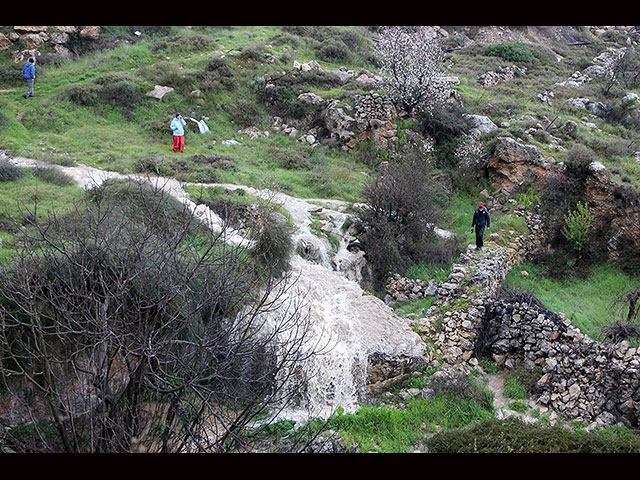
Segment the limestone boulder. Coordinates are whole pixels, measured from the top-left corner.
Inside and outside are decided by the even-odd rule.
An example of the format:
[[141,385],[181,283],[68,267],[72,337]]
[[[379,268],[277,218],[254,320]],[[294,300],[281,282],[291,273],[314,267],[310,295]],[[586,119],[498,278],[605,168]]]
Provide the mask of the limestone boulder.
[[174,88],[172,87],[157,85],[155,85],[153,90],[146,93],[146,97],[147,96],[161,100],[168,93],[174,91]]

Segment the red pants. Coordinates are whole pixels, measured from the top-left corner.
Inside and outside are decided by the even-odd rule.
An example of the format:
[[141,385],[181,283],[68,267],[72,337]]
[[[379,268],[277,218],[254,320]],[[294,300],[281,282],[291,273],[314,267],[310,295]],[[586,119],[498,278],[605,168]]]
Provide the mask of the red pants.
[[173,138],[173,152],[177,152],[178,150],[183,153],[184,147],[184,135],[178,136],[174,135]]

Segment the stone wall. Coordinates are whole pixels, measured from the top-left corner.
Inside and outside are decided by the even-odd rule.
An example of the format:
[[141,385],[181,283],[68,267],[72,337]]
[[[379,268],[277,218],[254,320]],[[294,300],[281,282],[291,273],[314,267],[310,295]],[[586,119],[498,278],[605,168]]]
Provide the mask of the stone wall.
[[513,266],[523,262],[542,247],[541,220],[540,215],[533,213],[526,218],[530,234],[516,236],[505,247],[501,247],[492,242],[487,242],[483,250],[477,251],[473,245],[469,245],[467,251],[460,255],[460,263],[452,266],[448,280],[438,286],[436,299],[423,318],[416,320],[415,326],[420,333],[433,340],[444,364],[443,368],[469,372],[479,365],[475,353],[476,339],[483,326],[486,312],[486,303],[491,301],[497,295],[508,272]]
[[[563,314],[547,311],[539,302],[497,298],[502,284],[511,267],[527,260],[543,247],[541,220],[539,214],[528,214],[527,221],[531,234],[518,236],[506,247],[497,247],[490,243],[479,252],[471,244],[460,258],[460,263],[452,266],[448,281],[439,285],[436,300],[424,317],[412,320],[419,333],[434,341],[443,371],[468,373],[479,366],[478,355],[491,355],[500,367],[511,368],[521,364],[541,371],[534,395],[536,402],[566,417],[598,425],[608,425],[620,423],[635,427],[640,409],[640,349],[632,347],[625,341],[615,344],[598,342],[583,334]],[[428,359],[434,361],[435,354]]]
[[618,343],[600,343],[583,334],[561,313],[553,313],[540,306],[523,301],[494,300],[485,303],[485,322],[483,334],[490,344],[489,351],[498,364],[510,366],[522,362],[532,368],[539,367],[543,374],[537,384],[537,402],[563,414],[567,418],[607,425],[621,421],[630,426],[636,426],[640,403],[640,352],[625,341]]
[[387,280],[385,291],[386,291],[385,302],[392,305],[399,302],[432,296],[437,293],[438,286],[438,282],[433,279],[426,283],[422,280],[418,279],[411,279],[404,277],[399,274],[394,274]]

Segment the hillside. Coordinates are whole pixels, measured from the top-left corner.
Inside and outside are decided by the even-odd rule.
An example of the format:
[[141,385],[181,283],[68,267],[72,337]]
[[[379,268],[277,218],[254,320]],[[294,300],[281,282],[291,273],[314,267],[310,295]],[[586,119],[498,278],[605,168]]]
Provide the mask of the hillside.
[[[412,107],[388,82],[383,55],[384,27],[315,26],[148,26],[46,27],[0,26],[0,260],[6,280],[1,312],[5,315],[0,360],[7,366],[0,392],[8,413],[0,418],[0,448],[29,451],[108,451],[111,437],[118,450],[270,451],[464,451],[470,434],[481,451],[499,451],[487,440],[498,431],[509,434],[514,451],[638,451],[638,341],[640,333],[635,307],[640,286],[640,33],[637,27],[432,26],[418,32],[441,52],[433,95],[443,102]],[[470,219],[481,200],[492,215],[483,250],[476,252]],[[173,152],[169,124],[179,111],[185,121],[185,152]],[[23,98],[22,64],[35,56],[34,97]],[[198,410],[198,435],[183,426],[184,415]],[[54,380],[27,372],[45,358]],[[29,277],[40,281],[33,305],[22,302],[31,288]],[[100,440],[87,439],[93,421],[104,422]],[[15,400],[30,381],[36,386],[29,402]],[[28,413],[51,422],[42,428],[27,421]],[[29,340],[32,328],[51,340]],[[66,423],[76,417],[80,434]]]

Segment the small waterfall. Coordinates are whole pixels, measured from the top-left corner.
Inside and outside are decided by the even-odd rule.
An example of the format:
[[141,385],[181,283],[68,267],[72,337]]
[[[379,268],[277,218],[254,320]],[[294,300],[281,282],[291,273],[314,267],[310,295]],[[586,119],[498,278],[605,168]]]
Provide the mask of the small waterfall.
[[[310,240],[318,251],[317,260],[311,261],[294,252],[292,260],[291,283],[284,297],[292,304],[302,304],[309,310],[309,349],[320,347],[320,352],[298,366],[305,381],[304,393],[298,405],[280,413],[279,417],[303,420],[317,416],[328,417],[340,406],[347,412],[355,411],[365,396],[369,359],[374,355],[381,354],[387,357],[418,359],[423,357],[425,346],[419,336],[381,300],[364,292],[357,282],[358,274],[352,267],[362,264],[361,254],[348,252],[345,239],[340,236],[339,228],[334,231],[340,239],[338,251],[332,258],[328,241],[317,237],[311,231],[311,211],[318,211],[318,206],[302,199],[244,186],[219,184],[201,186],[220,186],[231,189],[241,188],[252,195],[275,200],[289,212],[295,227],[294,242]],[[199,206],[192,202],[179,181],[168,178],[121,174],[80,165],[75,167],[56,167],[69,175],[84,189],[99,185],[107,179],[132,179],[149,182],[186,204],[197,217],[215,231],[223,227],[221,219],[205,206]],[[16,157],[8,159],[13,163],[24,167],[51,166],[45,162]],[[347,215],[335,210],[324,209],[325,213],[332,216],[338,227],[345,221]],[[226,237],[227,241],[237,244],[248,241],[241,233],[230,231]]]

